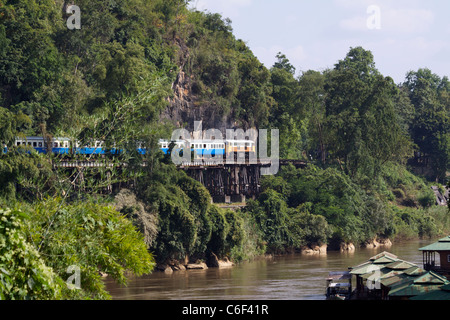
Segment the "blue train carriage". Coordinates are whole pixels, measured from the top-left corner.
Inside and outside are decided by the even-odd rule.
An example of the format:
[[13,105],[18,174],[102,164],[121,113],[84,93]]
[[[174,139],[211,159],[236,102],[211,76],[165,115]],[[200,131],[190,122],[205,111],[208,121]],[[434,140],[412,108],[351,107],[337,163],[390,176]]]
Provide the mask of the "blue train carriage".
[[195,153],[194,154],[194,159],[201,159],[209,157],[222,157],[222,160],[225,153],[225,141],[221,140],[191,140],[189,141],[191,152]]
[[71,142],[69,138],[63,138],[59,137],[61,138],[53,138],[52,141],[52,153],[58,155],[67,155],[71,154]]
[[159,143],[159,148],[163,153],[167,155],[169,153],[170,147],[171,144],[174,143],[174,147],[173,149],[178,151],[186,149],[186,148],[189,149],[189,145],[188,141],[182,140],[169,141],[169,140],[160,139],[158,145]]
[[43,137],[35,137],[29,136],[31,137],[19,138],[15,138],[15,146],[19,147],[23,146],[24,147],[30,147],[39,153],[43,154],[47,154],[49,148],[53,154],[66,155],[70,153],[70,139],[66,138],[53,138],[49,147]]
[[103,147],[104,143],[103,141],[93,141],[83,146],[80,146],[80,142],[76,141],[74,144],[75,154],[86,155],[104,155],[105,153],[105,148]]
[[28,146],[36,150],[36,152],[45,154],[47,153],[47,149],[46,144],[43,138],[44,137],[26,137],[24,138],[16,138],[15,141],[15,146],[18,147],[26,147]]

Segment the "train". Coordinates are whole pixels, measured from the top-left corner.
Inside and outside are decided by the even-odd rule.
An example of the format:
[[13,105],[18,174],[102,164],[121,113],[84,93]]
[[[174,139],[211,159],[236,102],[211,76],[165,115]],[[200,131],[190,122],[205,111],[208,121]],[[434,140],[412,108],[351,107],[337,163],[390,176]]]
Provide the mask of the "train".
[[[245,154],[247,158],[252,154],[256,155],[256,146],[254,141],[250,140],[185,140],[179,140],[173,141],[160,139],[158,143],[160,150],[165,154],[169,154],[171,145],[174,144],[174,150],[183,150],[187,149],[194,153],[197,158],[221,156],[225,157],[231,154]],[[19,147],[23,146],[30,147],[39,153],[46,154],[50,152],[57,155],[93,155],[120,154],[124,150],[115,148],[105,149],[103,141],[94,141],[90,144],[86,145],[81,145],[78,141],[73,141],[69,138],[57,137],[52,138],[51,141],[46,142],[43,137],[25,137],[15,139],[15,146]],[[141,144],[137,143],[136,149],[138,153],[144,155],[147,151]],[[7,152],[7,147],[4,145],[4,152]],[[48,145],[50,142],[51,146]]]

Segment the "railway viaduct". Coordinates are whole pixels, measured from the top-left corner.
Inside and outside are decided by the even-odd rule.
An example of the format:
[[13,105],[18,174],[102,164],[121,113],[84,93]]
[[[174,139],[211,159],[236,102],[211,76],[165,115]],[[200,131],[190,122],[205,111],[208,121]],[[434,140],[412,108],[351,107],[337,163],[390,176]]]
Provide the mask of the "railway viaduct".
[[[250,163],[249,161],[241,163],[219,163],[199,161],[197,162],[183,163],[177,166],[179,170],[183,170],[192,178],[203,184],[210,193],[214,203],[245,203],[246,199],[255,198],[261,192],[261,182],[262,172],[267,168],[272,167],[272,159],[259,159]],[[115,167],[120,166],[103,160],[67,161],[62,160],[54,164],[54,168],[65,168],[78,170],[78,179],[83,181],[83,171],[90,168],[102,168],[106,169]],[[307,162],[299,160],[277,160],[277,165],[281,168],[290,164],[298,168],[306,168]],[[112,191],[112,186],[108,184],[107,191]],[[106,170],[106,178],[109,179],[108,170]]]

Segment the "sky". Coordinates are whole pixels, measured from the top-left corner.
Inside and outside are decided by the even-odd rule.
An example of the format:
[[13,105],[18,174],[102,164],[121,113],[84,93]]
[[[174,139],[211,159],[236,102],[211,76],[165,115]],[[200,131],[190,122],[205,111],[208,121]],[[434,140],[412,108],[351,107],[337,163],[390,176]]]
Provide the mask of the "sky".
[[190,7],[198,10],[219,13],[225,18],[231,19],[234,36],[238,39],[242,39],[265,66],[269,68],[273,66],[278,52],[285,54],[297,71],[298,75],[307,70],[321,71],[331,68],[349,52],[350,48],[360,46],[373,53],[377,69],[385,76],[391,76],[396,83],[402,83],[408,71],[428,68],[439,76],[450,76],[450,0],[321,0],[317,1],[305,0],[191,0]]

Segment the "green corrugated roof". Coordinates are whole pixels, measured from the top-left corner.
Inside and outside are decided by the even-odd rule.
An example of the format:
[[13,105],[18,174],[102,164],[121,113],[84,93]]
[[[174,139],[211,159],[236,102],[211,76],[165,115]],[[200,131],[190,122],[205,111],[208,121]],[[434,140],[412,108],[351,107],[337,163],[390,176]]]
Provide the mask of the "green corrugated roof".
[[385,267],[379,270],[375,270],[366,274],[362,274],[361,278],[364,279],[372,281],[378,281],[381,279],[383,279],[395,276],[400,274],[404,272],[401,270],[395,270]]
[[446,236],[448,237],[443,238],[438,241],[434,243],[419,249],[421,251],[450,251],[450,236]]
[[374,266],[374,269],[369,271],[368,273],[361,275],[361,278],[364,279],[377,280],[377,278],[379,278],[384,274],[392,270],[386,268],[376,269],[379,266]]
[[408,285],[406,284],[391,289],[388,295],[390,296],[394,296],[409,297],[416,296],[439,290],[439,289],[441,285],[418,285],[412,284]]
[[380,283],[385,286],[398,289],[399,286],[414,285],[421,285],[425,286],[430,285],[440,285],[440,286],[448,284],[449,282],[446,278],[433,272],[428,272],[418,267],[414,268],[414,267],[407,270],[400,273],[400,274],[389,277],[389,274],[381,279]]
[[438,284],[445,285],[449,283],[449,282],[446,277],[439,275],[432,271],[430,271],[414,279],[414,283],[419,284]]
[[381,279],[386,279],[391,277],[396,276],[403,274],[404,274],[403,270],[391,270],[390,272],[385,274],[381,276]]
[[415,266],[405,270],[404,269],[404,273],[409,276],[419,276],[424,274],[428,272],[427,271],[417,266]]
[[391,263],[397,261],[397,260],[398,259],[387,256],[384,256],[382,257],[381,257],[373,261],[373,264],[386,264]]
[[385,264],[378,264],[368,263],[357,267],[353,268],[351,272],[350,270],[350,274],[355,275],[359,275],[372,274],[372,273],[381,269],[384,268]]
[[450,292],[450,284],[448,284],[441,287],[442,290]]
[[385,265],[386,265],[399,260],[396,256],[390,253],[385,251],[385,252],[380,253],[372,257],[368,261],[357,266],[350,268],[353,269],[349,272],[353,275],[364,275],[364,274],[373,272],[374,270],[378,270],[385,267]]
[[389,261],[397,261],[398,259],[399,258],[395,255],[386,251],[384,251],[374,256],[369,259],[370,261],[374,261],[384,257],[388,257],[392,259]]
[[388,268],[395,270],[405,270],[416,266],[418,266],[414,264],[406,261],[401,260],[394,262],[393,262],[385,266]]
[[[450,284],[446,278],[435,273],[431,271],[422,275],[414,277],[408,276],[401,280],[392,284],[389,292],[389,296],[415,296],[430,292],[437,290],[444,285]],[[385,285],[382,281],[381,283]]]
[[[413,271],[410,269],[414,268],[416,269],[420,267],[412,263],[401,260],[400,260],[386,264],[373,264],[369,267],[365,266],[367,267],[361,269],[357,269],[354,274],[360,275],[362,279],[373,281],[377,281],[398,275],[402,273],[406,270]],[[423,273],[417,273],[412,275],[419,275]],[[367,271],[367,274],[362,272]],[[380,259],[379,257],[375,262]],[[385,256],[381,258],[386,258]]]
[[450,236],[446,236],[448,237],[445,237],[439,240],[441,242],[450,242]]
[[442,290],[437,290],[427,293],[423,294],[410,298],[410,300],[420,300],[425,301],[423,300],[434,301],[446,301],[450,300],[450,293],[449,291],[445,291],[440,288]]
[[403,273],[402,273],[391,277],[383,278],[380,282],[383,286],[390,287],[394,285],[395,284],[399,284],[402,280],[403,282],[407,280],[411,281],[412,279],[407,275]]

